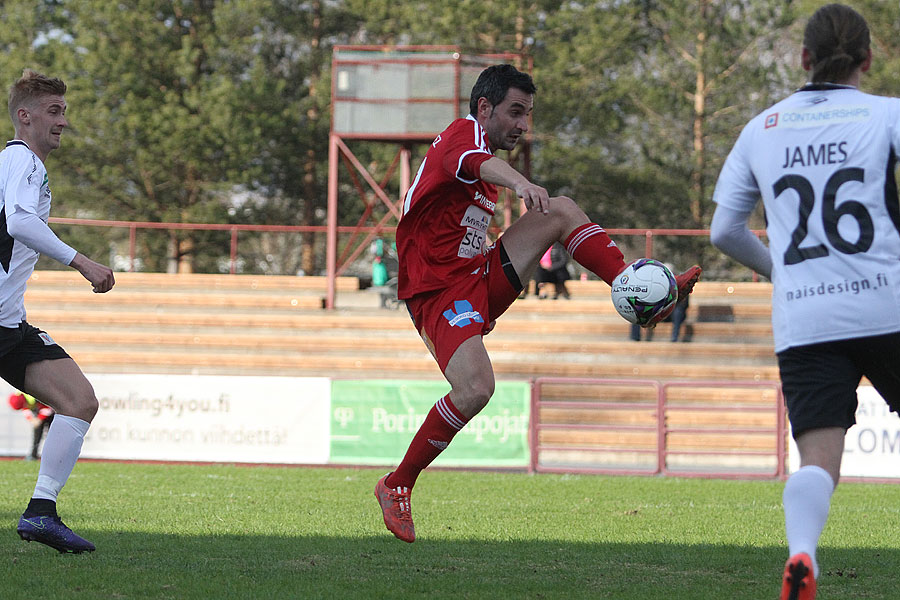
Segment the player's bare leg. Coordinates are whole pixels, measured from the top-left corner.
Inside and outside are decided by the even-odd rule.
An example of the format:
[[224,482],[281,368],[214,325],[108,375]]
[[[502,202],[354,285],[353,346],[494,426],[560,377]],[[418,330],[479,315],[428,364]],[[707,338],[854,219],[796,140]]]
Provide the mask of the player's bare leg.
[[91,423],[99,406],[92,386],[74,360],[67,358],[55,360],[47,360],[29,364],[26,370],[25,385],[29,393],[51,407],[58,414],[78,418]]
[[494,392],[495,386],[495,377],[491,362],[481,336],[473,336],[461,344],[449,361],[444,374],[451,386],[450,397],[453,403],[465,417],[469,420],[478,414],[487,404]]
[[494,376],[492,366],[480,335],[475,335],[463,342],[453,354],[444,373],[451,386],[451,392],[435,404],[413,439],[405,456],[395,471],[386,475],[376,484],[375,495],[382,509],[385,526],[401,540],[411,542],[416,538],[411,509],[411,492],[418,476],[448,445],[458,431],[487,404],[494,391]]
[[[550,197],[550,210],[546,213],[531,211],[526,212],[513,223],[502,236],[503,245],[521,281],[529,280],[546,250],[555,242],[565,243],[567,238],[576,228],[591,223],[585,213],[568,196]],[[620,267],[624,267],[623,261]]]
[[836,486],[840,476],[840,470],[844,449],[846,430],[840,427],[828,427],[808,430],[801,434],[796,441],[801,460],[801,468],[808,466],[817,466],[828,472]]
[[65,484],[80,454],[84,436],[98,408],[98,403],[92,387],[72,358],[42,361],[30,364],[26,369],[25,384],[26,391],[55,410],[56,414],[46,437],[37,483],[33,496],[19,522],[17,531],[23,540],[40,542],[63,552],[77,553],[94,551],[94,545],[71,531],[59,518],[56,511],[56,498]]
[[[550,210],[546,213],[528,211],[512,224],[502,237],[504,247],[521,281],[528,281],[534,272],[541,256],[555,242],[563,243],[573,259],[608,283],[625,267],[624,258],[614,243],[600,226],[591,222],[584,212],[569,197],[559,196],[550,199]],[[690,294],[701,273],[701,268],[695,265],[683,273],[676,276],[680,297]]]

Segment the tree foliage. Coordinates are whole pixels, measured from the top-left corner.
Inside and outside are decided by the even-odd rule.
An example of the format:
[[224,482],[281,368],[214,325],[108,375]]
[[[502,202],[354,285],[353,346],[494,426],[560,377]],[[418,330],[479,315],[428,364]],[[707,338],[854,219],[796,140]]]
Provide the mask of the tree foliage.
[[[554,194],[571,194],[594,219],[608,227],[694,228],[708,226],[713,185],[719,169],[743,123],[805,81],[798,63],[804,20],[822,3],[817,0],[634,0],[579,2],[556,0],[463,0],[459,2],[364,0],[2,0],[0,74],[9,85],[28,66],[66,79],[71,127],[62,146],[49,160],[57,215],[125,220],[322,225],[325,217],[332,49],[335,44],[455,45],[465,54],[512,52],[529,57],[537,87],[530,175]],[[242,269],[257,272],[320,272],[325,263],[321,235],[242,237]],[[194,269],[226,269],[227,233],[140,235],[142,268],[157,270],[192,261]],[[875,62],[862,87],[877,94],[899,95],[896,74],[900,68],[900,19],[894,7],[877,0],[852,0],[871,25]],[[382,143],[361,146],[359,156],[378,180],[386,172],[395,150]],[[341,183],[341,223],[356,223],[372,199]],[[83,227],[65,231],[95,254],[124,241],[124,231],[85,235]],[[696,255],[706,250],[698,245],[676,244],[673,250]],[[392,195],[400,191],[396,174],[387,184]],[[426,148],[416,147],[412,159],[417,162]]]

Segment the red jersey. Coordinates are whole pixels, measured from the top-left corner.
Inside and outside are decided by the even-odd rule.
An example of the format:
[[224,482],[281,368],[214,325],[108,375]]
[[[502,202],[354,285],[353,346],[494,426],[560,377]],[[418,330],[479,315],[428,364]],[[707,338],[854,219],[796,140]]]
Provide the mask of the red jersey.
[[404,202],[403,214],[397,229],[397,246],[399,258],[398,298],[407,299],[417,294],[447,287],[454,279],[473,272],[485,265],[484,246],[487,231],[495,209],[498,193],[496,186],[481,180],[478,175],[482,163],[492,157],[484,130],[471,115],[456,120],[435,139],[425,156]]

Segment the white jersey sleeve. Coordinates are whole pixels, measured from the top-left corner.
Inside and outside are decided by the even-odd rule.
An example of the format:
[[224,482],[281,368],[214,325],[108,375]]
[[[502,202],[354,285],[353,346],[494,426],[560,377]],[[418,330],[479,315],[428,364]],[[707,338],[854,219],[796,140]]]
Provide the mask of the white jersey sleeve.
[[21,160],[11,160],[10,169],[4,188],[3,199],[8,234],[38,253],[45,254],[67,266],[74,257],[77,252],[57,238],[47,224],[50,208],[50,191],[47,173],[42,162],[24,145],[14,144],[8,147],[13,156]]
[[42,162],[22,141],[12,140],[0,154],[0,327],[14,327],[25,319],[24,296],[26,284],[32,273],[40,253],[45,253],[67,266],[75,256],[76,251],[58,239],[47,224],[51,202],[51,194],[46,170]]
[[7,210],[7,226],[9,235],[17,241],[22,243],[40,254],[45,254],[57,261],[68,266],[77,254],[76,250],[72,248],[60,240],[45,222],[34,213],[19,206],[11,215]]
[[720,174],[713,198],[718,205],[746,215],[761,198],[765,209],[773,286],[773,329],[776,351],[800,345],[900,331],[900,212],[895,175],[900,137],[900,99],[871,96],[851,87],[826,84],[804,88],[752,119],[741,133]]

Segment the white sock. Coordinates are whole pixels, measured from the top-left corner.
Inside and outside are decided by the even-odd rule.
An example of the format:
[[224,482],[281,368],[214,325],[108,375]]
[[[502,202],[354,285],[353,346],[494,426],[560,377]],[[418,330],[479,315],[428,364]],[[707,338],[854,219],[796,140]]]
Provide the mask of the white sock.
[[34,491],[33,498],[40,499],[48,499],[55,502],[60,491],[65,484],[71,473],[80,454],[84,437],[88,430],[90,423],[74,417],[56,414],[47,433],[42,453],[37,483]]
[[790,557],[800,553],[807,553],[813,561],[814,574],[817,579],[819,570],[815,554],[819,539],[827,520],[834,483],[828,472],[817,466],[804,466],[790,476],[785,485],[783,497],[786,531]]

